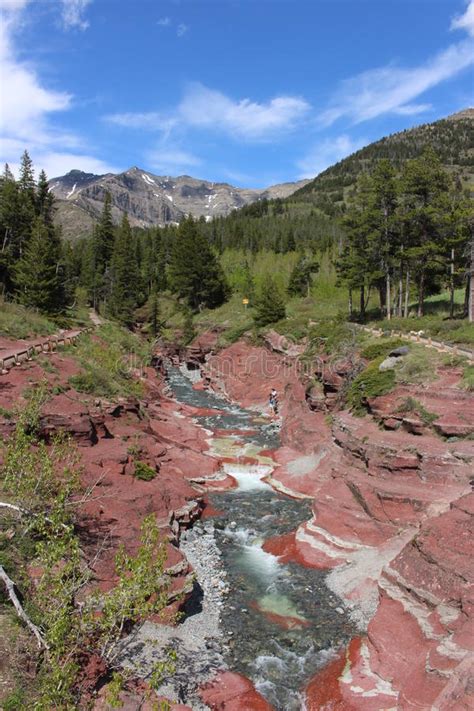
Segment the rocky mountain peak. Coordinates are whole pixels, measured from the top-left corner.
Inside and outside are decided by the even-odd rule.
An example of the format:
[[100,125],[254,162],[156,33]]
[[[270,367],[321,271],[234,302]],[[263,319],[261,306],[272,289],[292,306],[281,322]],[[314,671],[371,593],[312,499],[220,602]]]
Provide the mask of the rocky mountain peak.
[[72,170],[65,175],[51,180],[50,186],[58,201],[57,221],[62,227],[64,236],[72,238],[88,233],[101,213],[106,192],[110,193],[112,200],[112,214],[115,222],[120,222],[124,213],[128,214],[132,226],[146,227],[176,223],[189,214],[210,220],[214,217],[227,215],[233,210],[260,199],[282,197],[287,197],[307,182],[287,183],[263,189],[238,188],[226,183],[216,183],[186,175],[176,177],[156,175],[137,166],[133,166],[122,173],[99,175]]

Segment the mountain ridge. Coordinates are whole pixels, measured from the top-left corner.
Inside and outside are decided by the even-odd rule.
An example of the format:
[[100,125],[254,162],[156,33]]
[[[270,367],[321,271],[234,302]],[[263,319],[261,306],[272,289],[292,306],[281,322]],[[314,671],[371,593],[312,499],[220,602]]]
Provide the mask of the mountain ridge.
[[474,108],[469,107],[436,121],[422,124],[391,134],[369,144],[327,168],[290,196],[291,200],[310,202],[328,214],[334,214],[337,207],[342,205],[360,173],[370,171],[376,161],[385,158],[390,158],[396,169],[400,169],[405,161],[419,156],[425,146],[432,146],[446,168],[457,172],[465,184],[474,184]]
[[49,185],[57,200],[56,222],[61,225],[65,238],[74,238],[90,233],[101,212],[106,192],[110,193],[112,200],[112,215],[114,222],[118,223],[126,211],[132,226],[145,227],[178,223],[184,216],[189,215],[209,221],[214,217],[227,215],[232,211],[258,200],[288,197],[293,192],[306,184],[307,180],[277,184],[264,189],[239,188],[225,182],[212,182],[186,175],[178,176],[160,176],[133,166],[119,174],[109,173],[98,175],[73,169],[66,174],[50,179]]

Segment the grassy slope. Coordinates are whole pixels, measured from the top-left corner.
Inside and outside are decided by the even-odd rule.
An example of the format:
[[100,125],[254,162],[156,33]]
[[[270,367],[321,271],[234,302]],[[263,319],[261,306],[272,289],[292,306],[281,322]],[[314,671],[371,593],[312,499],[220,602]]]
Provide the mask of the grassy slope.
[[84,325],[90,325],[89,310],[83,299],[78,299],[73,309],[69,310],[66,316],[55,318],[45,316],[34,310],[26,308],[20,305],[0,299],[0,336],[13,339],[24,339],[29,337],[50,335],[56,332],[61,328],[75,328]]

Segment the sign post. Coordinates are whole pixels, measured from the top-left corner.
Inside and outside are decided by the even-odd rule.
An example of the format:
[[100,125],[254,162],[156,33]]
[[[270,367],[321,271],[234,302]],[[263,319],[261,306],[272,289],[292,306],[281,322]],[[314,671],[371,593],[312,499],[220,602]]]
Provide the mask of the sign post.
[[249,303],[249,299],[247,298],[243,298],[242,301],[243,305],[246,310]]

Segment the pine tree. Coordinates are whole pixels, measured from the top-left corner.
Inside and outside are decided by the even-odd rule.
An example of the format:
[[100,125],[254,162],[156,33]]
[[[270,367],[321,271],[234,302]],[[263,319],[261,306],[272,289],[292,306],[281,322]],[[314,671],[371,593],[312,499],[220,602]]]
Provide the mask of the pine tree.
[[169,279],[171,288],[180,298],[184,299],[193,312],[203,307],[215,307],[223,303],[228,296],[228,286],[221,268],[217,260],[204,237],[200,234],[196,225],[192,218],[188,218],[180,224],[170,257],[169,272]]
[[439,159],[431,148],[426,148],[420,158],[407,161],[404,167],[402,178],[402,186],[404,206],[404,218],[405,230],[409,239],[409,246],[405,253],[412,264],[418,287],[418,316],[423,316],[428,274],[439,266],[439,255],[443,248],[443,233],[445,229],[446,218],[450,210],[449,199],[450,177],[443,168]]
[[50,190],[46,174],[43,169],[39,174],[37,190],[35,197],[36,215],[42,216],[46,224],[51,225],[53,224],[54,209],[54,196]]
[[20,199],[18,185],[13,176],[8,165],[6,163],[4,172],[0,179],[0,279],[3,293],[11,293],[13,290],[13,267],[20,254],[19,236],[20,228],[19,213],[20,209],[19,204]]
[[125,214],[117,234],[111,264],[111,290],[108,308],[110,315],[124,325],[132,326],[134,311],[138,304],[138,271],[135,256],[134,241],[127,214]]
[[35,220],[36,212],[36,191],[33,166],[31,159],[27,151],[25,150],[22,157],[20,167],[20,177],[18,183],[19,194],[18,207],[18,234],[16,235],[17,249],[19,256],[21,256],[24,248],[30,237]]
[[194,326],[193,317],[193,312],[189,309],[185,309],[184,313],[183,332],[183,344],[187,345],[193,341],[196,335],[196,331]]
[[319,265],[311,258],[301,255],[291,273],[287,290],[290,295],[295,296],[302,296],[309,295],[313,276],[319,269]]
[[366,293],[375,278],[380,276],[378,268],[378,255],[373,253],[373,244],[370,237],[371,233],[371,209],[373,196],[371,178],[364,174],[359,178],[356,192],[342,221],[346,235],[346,240],[344,248],[336,264],[339,279],[347,285],[350,293],[350,302],[352,311],[352,290],[359,289],[360,314],[361,318],[365,318],[366,298]]
[[36,308],[43,313],[52,315],[62,313],[65,309],[65,282],[61,261],[61,244],[57,233],[48,226],[42,217],[38,217],[35,222],[32,233],[24,252],[15,269],[15,281],[19,300],[26,306]]
[[280,290],[277,285],[274,279],[271,275],[267,275],[262,282],[255,302],[254,321],[257,326],[264,326],[280,320],[286,316],[286,309],[284,300]]
[[243,270],[242,287],[242,293],[245,298],[252,300],[255,290],[255,286],[253,277],[250,268],[249,264],[247,259],[245,259]]

